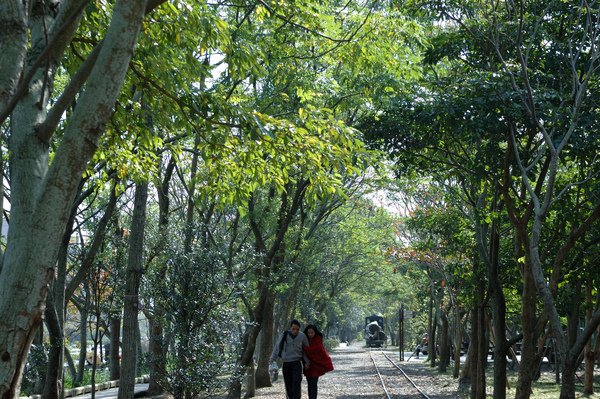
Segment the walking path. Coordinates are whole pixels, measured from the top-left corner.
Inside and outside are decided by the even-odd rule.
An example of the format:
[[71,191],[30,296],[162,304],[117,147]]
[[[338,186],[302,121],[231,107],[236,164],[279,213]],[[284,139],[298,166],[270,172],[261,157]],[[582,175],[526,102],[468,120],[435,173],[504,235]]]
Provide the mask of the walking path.
[[[96,391],[95,396],[96,399],[116,399],[118,396],[118,387],[112,388],[104,390]],[[134,392],[137,393],[147,391],[149,385],[150,384],[146,383],[135,384]],[[91,393],[87,393],[82,395],[72,397],[72,398],[83,399],[91,399]]]

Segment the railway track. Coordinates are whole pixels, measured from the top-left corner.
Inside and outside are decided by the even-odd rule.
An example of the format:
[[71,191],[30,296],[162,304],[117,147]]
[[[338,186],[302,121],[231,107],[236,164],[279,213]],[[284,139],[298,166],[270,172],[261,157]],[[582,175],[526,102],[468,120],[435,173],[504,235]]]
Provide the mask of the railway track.
[[[389,399],[396,398],[417,399],[415,398],[431,399],[407,374],[401,367],[382,350],[376,352],[377,356],[374,356],[374,351],[370,349],[369,353],[374,366],[386,396]],[[404,378],[399,382],[398,378],[400,373]]]

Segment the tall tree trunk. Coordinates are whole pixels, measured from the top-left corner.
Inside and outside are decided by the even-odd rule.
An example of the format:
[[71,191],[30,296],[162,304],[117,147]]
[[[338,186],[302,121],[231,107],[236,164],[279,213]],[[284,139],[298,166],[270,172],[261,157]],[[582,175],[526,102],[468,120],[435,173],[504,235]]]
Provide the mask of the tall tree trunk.
[[[493,397],[496,399],[505,399],[507,386],[507,356],[509,348],[506,338],[506,302],[499,276],[499,256],[500,236],[498,232],[497,222],[495,220],[492,224],[490,242],[490,261],[488,265],[488,290],[490,297],[492,320],[492,331],[495,343],[494,351],[493,384]],[[494,201],[494,211],[498,211],[497,206],[497,199],[495,196]]]
[[[154,309],[147,315],[149,322],[149,358],[150,378],[148,391],[148,395],[155,396],[164,392],[163,386],[163,382],[166,376],[166,356],[167,350],[165,342],[163,322],[164,324],[164,320],[161,316],[165,311],[159,301],[155,301]],[[171,179],[175,166],[175,159],[171,157],[168,163],[161,183],[157,188],[157,195],[159,206],[159,221],[160,241],[157,247],[159,251],[163,250],[168,240],[170,203],[169,192]],[[165,275],[167,269],[166,262],[161,262],[161,270],[157,273],[161,277]]]
[[143,256],[148,190],[148,182],[143,182],[136,185],[133,215],[132,219],[128,258],[128,264],[124,297],[123,338],[121,374],[118,395],[118,399],[132,399],[134,395],[134,389],[137,365],[138,330],[139,298],[139,290],[141,278],[143,271]]
[[65,294],[68,257],[68,252],[71,236],[76,215],[77,206],[73,205],[67,226],[62,241],[57,263],[57,275],[52,287],[52,294],[49,294],[47,300],[47,308],[45,313],[49,336],[52,343],[49,353],[49,367],[47,372],[43,394],[43,399],[57,399],[62,396],[63,385],[63,357],[65,348],[64,343],[64,336],[63,332],[64,328],[65,308],[66,301]]

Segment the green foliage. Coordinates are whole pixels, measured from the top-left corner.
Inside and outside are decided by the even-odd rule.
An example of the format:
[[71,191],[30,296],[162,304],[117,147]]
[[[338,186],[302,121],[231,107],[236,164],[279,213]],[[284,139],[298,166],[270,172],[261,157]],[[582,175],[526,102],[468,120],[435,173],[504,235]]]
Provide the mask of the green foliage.
[[217,389],[222,389],[221,382],[215,377],[231,371],[235,359],[228,349],[234,342],[235,335],[231,332],[239,315],[233,305],[238,292],[241,288],[231,277],[231,272],[217,252],[200,248],[192,252],[179,251],[173,247],[169,252],[164,268],[157,268],[151,276],[152,282],[151,291],[164,313],[154,315],[170,327],[166,335],[172,337],[174,350],[167,353],[167,374],[160,378],[159,383],[168,391],[179,397],[189,396],[196,397],[211,397]]

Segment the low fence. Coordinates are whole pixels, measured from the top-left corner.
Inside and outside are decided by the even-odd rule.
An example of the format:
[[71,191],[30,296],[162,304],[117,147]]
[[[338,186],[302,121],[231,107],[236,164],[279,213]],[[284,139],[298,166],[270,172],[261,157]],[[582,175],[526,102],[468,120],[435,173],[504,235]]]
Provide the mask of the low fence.
[[[64,397],[73,397],[86,394],[92,392],[92,385],[84,385],[86,386],[75,387],[77,388],[66,389]],[[115,388],[119,386],[119,380],[113,380],[95,384],[95,391],[100,391],[112,388]],[[149,375],[138,377],[134,380],[136,384],[145,383],[149,383]],[[30,395],[32,396],[19,397],[19,399],[41,399],[43,395]]]

